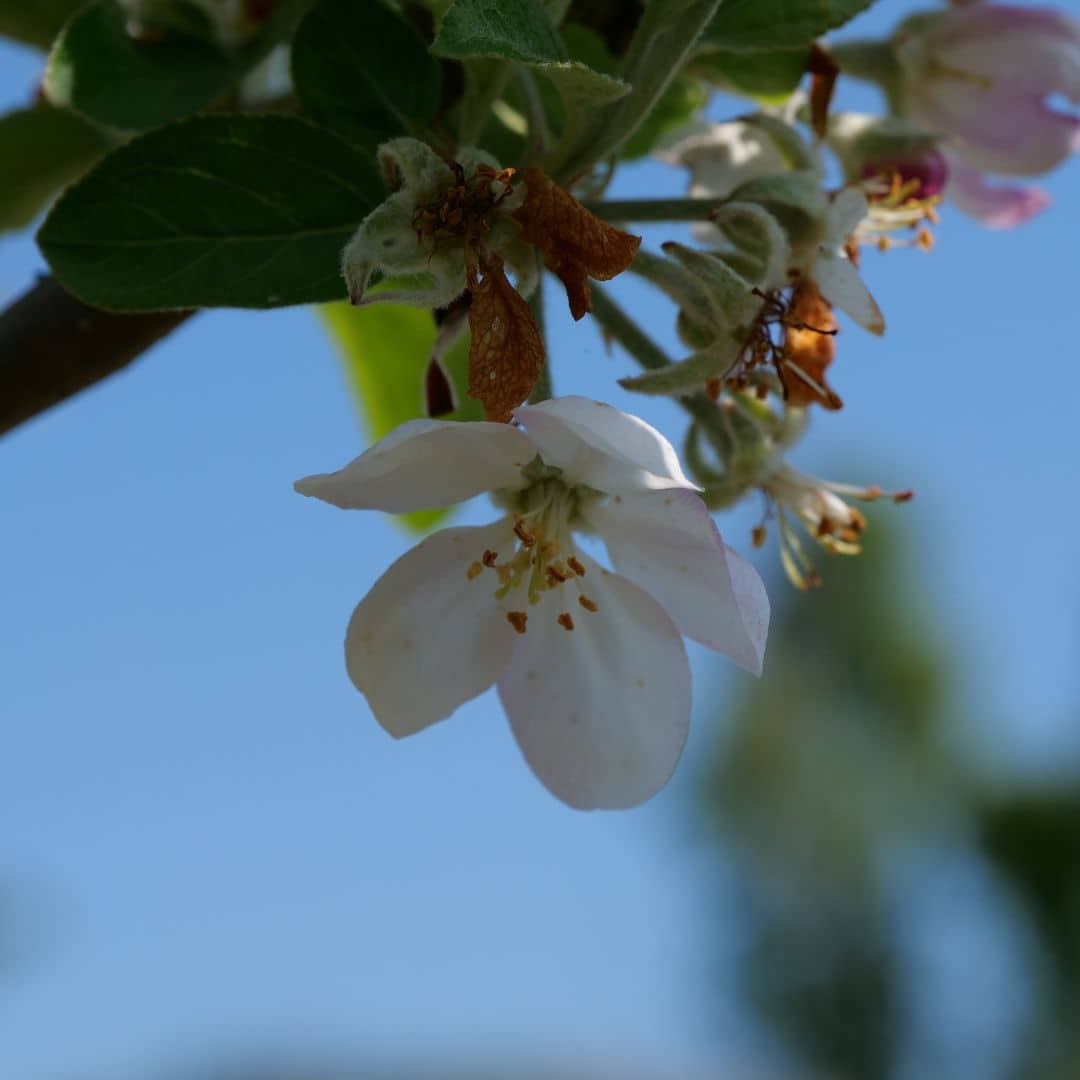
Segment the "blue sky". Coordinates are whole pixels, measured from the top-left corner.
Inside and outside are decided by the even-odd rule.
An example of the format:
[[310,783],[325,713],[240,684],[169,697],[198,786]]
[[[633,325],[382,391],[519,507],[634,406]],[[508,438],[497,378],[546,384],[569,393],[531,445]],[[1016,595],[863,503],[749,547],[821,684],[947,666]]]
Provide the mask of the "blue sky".
[[[415,740],[392,743],[344,676],[340,641],[350,610],[411,538],[378,515],[346,515],[294,495],[294,478],[341,465],[364,445],[334,354],[309,310],[203,313],[128,371],[0,441],[4,544],[0,662],[0,879],[13,888],[17,968],[0,983],[0,1070],[12,1077],[114,1075],[228,1051],[278,1046],[388,1060],[580,1060],[674,1063],[739,1057],[735,1017],[717,1011],[705,949],[718,919],[687,829],[693,785],[716,725],[710,690],[730,674],[695,651],[697,721],[677,780],[649,805],[632,813],[580,815],[556,803],[530,775],[490,694]],[[934,253],[868,254],[864,271],[890,322],[882,341],[845,326],[833,380],[847,407],[817,421],[796,459],[810,468],[827,461],[835,478],[917,489],[915,502],[870,513],[904,515],[922,580],[945,635],[966,660],[973,752],[1040,763],[1077,741],[1069,721],[1080,620],[1073,402],[1080,393],[1074,322],[1080,167],[1075,163],[1047,180],[1056,207],[1020,231],[993,234],[946,210]],[[613,385],[630,361],[606,354],[592,325],[573,325],[560,307],[551,309],[555,384],[633,408],[679,437],[675,408],[628,397]],[[0,238],[0,301],[26,289],[41,264],[29,238]],[[15,107],[31,94],[39,60],[6,45],[0,52],[0,105]],[[618,180],[622,196],[680,191],[680,176],[648,164]],[[668,341],[671,311],[632,282],[616,290]],[[729,541],[746,550],[756,506],[719,522]],[[908,5],[885,1],[867,26],[885,25]],[[776,556],[770,545],[750,556],[765,570]],[[480,522],[489,511],[478,503],[460,519]]]

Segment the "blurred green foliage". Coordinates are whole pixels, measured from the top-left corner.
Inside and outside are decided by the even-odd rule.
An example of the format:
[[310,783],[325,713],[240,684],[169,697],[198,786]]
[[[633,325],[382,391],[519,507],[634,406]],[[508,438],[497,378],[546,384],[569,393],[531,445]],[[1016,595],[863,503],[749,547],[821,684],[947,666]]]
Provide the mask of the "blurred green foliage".
[[[735,701],[703,783],[701,806],[717,860],[731,871],[737,910],[749,936],[735,963],[737,992],[801,1075],[871,1080],[896,1075],[913,1054],[912,994],[932,999],[937,987],[911,984],[911,943],[898,929],[895,913],[902,902],[897,866],[919,866],[919,854],[948,849],[951,858],[979,860],[1015,925],[1019,940],[1035,942],[1024,963],[1027,978],[1009,991],[1011,1008],[1036,1020],[1025,1025],[997,1075],[1062,1080],[1080,1075],[1080,804],[1080,782],[1057,775],[1038,785],[1029,777],[985,776],[971,763],[955,723],[961,712],[955,654],[937,631],[932,606],[907,564],[903,539],[886,531],[876,519],[862,557],[829,560],[824,588],[804,595],[773,582],[774,618],[765,677]],[[979,1048],[948,1049],[962,1077]],[[938,1075],[935,1064],[916,1062],[917,1076]]]

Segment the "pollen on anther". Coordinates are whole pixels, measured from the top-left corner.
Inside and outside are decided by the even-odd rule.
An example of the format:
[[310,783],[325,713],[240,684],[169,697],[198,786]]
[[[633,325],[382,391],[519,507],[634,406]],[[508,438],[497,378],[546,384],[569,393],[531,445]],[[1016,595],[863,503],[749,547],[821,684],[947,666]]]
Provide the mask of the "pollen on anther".
[[526,633],[528,616],[525,612],[517,611],[511,611],[506,614],[507,620],[518,634],[522,634]]
[[570,556],[567,560],[567,564],[572,571],[578,576],[581,577],[585,576],[586,570],[585,566],[578,560],[576,556]]
[[574,625],[573,620],[569,612],[563,612],[557,617],[557,621],[565,630],[570,631],[574,630]]
[[524,547],[530,548],[536,544],[535,537],[526,530],[522,519],[518,519],[514,524],[513,531]]
[[598,611],[598,605],[588,597],[583,594],[579,596],[579,604],[586,610],[594,613]]
[[481,561],[482,561],[483,565],[490,568],[495,566],[498,557],[497,552],[487,549],[483,553]]
[[478,561],[473,561],[467,569],[466,574],[469,581],[473,580],[483,572],[483,565]]

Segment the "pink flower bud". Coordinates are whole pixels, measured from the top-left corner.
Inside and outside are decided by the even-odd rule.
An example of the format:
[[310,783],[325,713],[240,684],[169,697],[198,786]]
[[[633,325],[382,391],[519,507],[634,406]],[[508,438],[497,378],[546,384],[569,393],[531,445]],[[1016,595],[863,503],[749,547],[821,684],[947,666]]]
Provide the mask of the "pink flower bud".
[[863,166],[862,175],[864,179],[880,176],[898,176],[901,184],[905,186],[913,182],[912,197],[922,200],[931,199],[942,194],[949,175],[948,166],[944,155],[936,149],[928,148],[901,156],[871,161]]
[[975,168],[1008,175],[1037,175],[1055,168],[1080,146],[1080,119],[1052,107],[1046,99],[1055,94],[1080,103],[1080,24],[1058,11],[981,2],[910,20],[896,36],[897,52],[904,70],[908,116],[920,125],[949,139],[949,148]]

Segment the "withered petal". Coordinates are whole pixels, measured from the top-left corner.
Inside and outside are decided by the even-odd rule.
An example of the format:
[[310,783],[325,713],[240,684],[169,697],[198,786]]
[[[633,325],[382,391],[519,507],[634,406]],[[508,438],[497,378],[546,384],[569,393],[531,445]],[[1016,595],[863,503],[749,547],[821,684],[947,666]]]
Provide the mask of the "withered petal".
[[468,318],[471,335],[468,375],[468,395],[483,402],[485,419],[504,423],[510,419],[512,411],[528,397],[542,370],[545,358],[543,339],[527,303],[515,290],[504,272],[502,259],[493,254],[487,254],[480,265],[470,264],[467,270],[468,285],[471,296]]
[[526,169],[522,177],[526,190],[525,201],[512,217],[522,226],[522,239],[540,248],[546,266],[561,279],[566,289],[572,315],[577,321],[592,309],[588,277],[608,281],[629,267],[641,243],[641,238],[622,231],[598,218],[538,168]]

